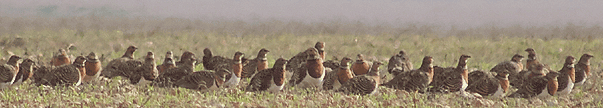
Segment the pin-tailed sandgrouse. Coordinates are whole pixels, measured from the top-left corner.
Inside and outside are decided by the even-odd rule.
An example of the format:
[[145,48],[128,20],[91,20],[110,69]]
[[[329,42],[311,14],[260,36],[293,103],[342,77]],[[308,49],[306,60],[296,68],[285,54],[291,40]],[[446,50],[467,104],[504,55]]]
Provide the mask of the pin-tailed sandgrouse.
[[242,74],[242,78],[248,78],[252,77],[255,73],[264,69],[267,69],[268,67],[267,57],[266,57],[268,52],[271,52],[263,47],[258,53],[257,57],[253,59],[250,60],[248,64],[246,64],[243,68]]
[[342,84],[346,83],[349,80],[353,78],[353,74],[350,69],[349,65],[351,62],[353,60],[347,57],[344,57],[341,61],[339,67],[330,72],[327,72],[325,78],[324,77],[323,89],[326,90],[335,90],[340,88]]
[[357,76],[344,83],[341,88],[340,88],[335,91],[339,92],[343,92],[347,94],[351,94],[364,95],[374,94],[378,92],[378,87],[380,83],[379,67],[383,64],[382,63],[377,61],[373,63],[368,73],[366,74]]
[[290,85],[302,88],[318,88],[322,87],[322,83],[325,75],[325,69],[323,65],[323,61],[318,52],[315,48],[310,48],[306,50],[307,57],[306,58],[306,62],[300,67],[294,70],[293,74],[289,82]]
[[0,89],[3,89],[8,87],[12,85],[15,80],[16,77],[18,72],[19,72],[19,67],[18,60],[19,60],[22,58],[13,54],[9,59],[7,63],[5,64],[0,65]]
[[579,86],[583,85],[586,80],[590,74],[591,69],[590,66],[590,59],[594,56],[590,54],[583,54],[580,59],[576,65],[575,70],[575,86]]
[[392,80],[380,85],[390,88],[409,91],[412,92],[417,92],[424,93],[429,84],[432,82],[434,73],[434,69],[432,64],[434,59],[430,56],[425,56],[423,59],[421,66],[419,69],[412,70],[408,72],[404,72],[403,74],[399,74],[395,76]]
[[403,72],[409,71],[413,69],[413,65],[410,61],[408,56],[406,55],[405,51],[402,50],[397,54],[393,56],[389,59],[387,71],[394,76]]
[[504,72],[509,74],[509,76],[508,78],[510,82],[510,85],[514,86],[518,86],[519,84],[517,83],[521,83],[521,80],[519,76],[519,72],[523,70],[522,59],[525,57],[516,53],[511,59],[510,61],[505,61],[498,64],[491,69],[490,68],[490,72],[494,72],[499,73]]
[[251,79],[248,86],[246,87],[246,91],[254,92],[257,91],[262,91],[277,92],[281,91],[284,87],[285,82],[286,78],[285,77],[287,60],[286,60],[282,58],[278,58],[272,68],[266,69],[260,71],[255,75]]

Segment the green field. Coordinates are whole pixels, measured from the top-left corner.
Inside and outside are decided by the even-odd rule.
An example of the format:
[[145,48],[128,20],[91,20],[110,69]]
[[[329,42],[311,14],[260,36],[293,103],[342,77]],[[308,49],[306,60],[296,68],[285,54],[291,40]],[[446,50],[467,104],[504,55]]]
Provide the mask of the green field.
[[[112,59],[120,57],[128,46],[133,45],[138,46],[139,50],[135,54],[136,59],[142,57],[149,51],[155,52],[156,58],[163,58],[166,51],[173,51],[177,56],[186,51],[191,51],[201,57],[203,48],[211,48],[215,55],[230,57],[237,51],[245,53],[247,58],[254,58],[260,48],[265,48],[271,51],[268,55],[270,67],[278,57],[288,58],[312,46],[318,41],[322,41],[326,43],[327,60],[336,58],[349,57],[355,59],[355,55],[360,53],[372,61],[380,61],[386,63],[389,58],[401,50],[405,50],[416,68],[420,66],[421,59],[425,56],[433,56],[437,66],[455,66],[458,58],[461,54],[467,54],[472,56],[468,63],[469,70],[488,70],[498,63],[510,59],[512,55],[517,53],[528,56],[523,50],[530,47],[535,49],[541,62],[549,65],[551,69],[557,70],[561,69],[564,57],[570,55],[578,58],[584,53],[589,53],[595,56],[591,61],[592,74],[585,87],[577,87],[571,95],[553,97],[545,99],[533,98],[529,99],[515,98],[509,98],[497,99],[488,97],[480,98],[465,98],[455,94],[418,94],[381,87],[378,94],[366,96],[349,95],[327,91],[288,89],[276,94],[259,92],[257,93],[241,91],[248,81],[244,80],[238,87],[206,92],[177,88],[164,88],[130,85],[126,79],[116,78],[70,88],[37,87],[26,83],[13,89],[6,89],[0,92],[0,107],[103,107],[107,106],[118,107],[283,107],[391,107],[399,106],[412,107],[569,107],[577,106],[582,107],[603,107],[603,87],[601,65],[603,61],[602,53],[603,39],[595,37],[553,38],[528,38],[512,35],[503,35],[491,37],[451,36],[442,36],[434,35],[424,31],[420,32],[392,34],[384,33],[323,33],[310,34],[284,33],[251,33],[243,35],[191,29],[162,30],[155,32],[126,32],[118,30],[81,30],[66,28],[62,29],[36,29],[0,34],[0,44],[2,48],[0,55],[4,61],[12,54],[22,55],[26,52],[31,55],[38,56],[40,61],[49,62],[53,52],[60,48],[64,48],[71,44],[75,46],[69,53],[76,56],[93,52],[105,55],[104,65]],[[198,65],[196,70],[201,70],[202,66]],[[382,66],[380,70],[385,71],[386,66]],[[161,59],[156,63],[161,64]]]

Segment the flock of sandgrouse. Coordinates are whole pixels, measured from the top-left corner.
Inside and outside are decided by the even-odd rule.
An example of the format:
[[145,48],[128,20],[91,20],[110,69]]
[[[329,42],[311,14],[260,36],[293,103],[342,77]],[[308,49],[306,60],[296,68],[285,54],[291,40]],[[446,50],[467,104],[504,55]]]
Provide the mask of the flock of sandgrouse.
[[[395,77],[388,81],[382,81],[379,70],[382,63],[377,61],[371,62],[363,59],[363,55],[358,53],[356,62],[346,56],[340,60],[325,60],[324,42],[317,42],[315,46],[304,51],[287,60],[283,58],[277,59],[272,68],[269,68],[266,55],[271,51],[262,48],[254,59],[244,58],[244,53],[236,52],[232,58],[217,56],[213,55],[209,48],[204,49],[202,60],[198,60],[192,52],[187,51],[182,54],[179,61],[174,60],[172,52],[168,51],[161,65],[156,65],[153,52],[148,52],[143,60],[135,60],[133,54],[138,48],[134,46],[130,46],[122,57],[112,60],[103,68],[96,54],[92,52],[86,56],[78,56],[73,61],[69,59],[65,50],[61,49],[48,66],[37,66],[33,60],[25,59],[18,63],[21,58],[15,55],[11,56],[6,64],[0,65],[0,88],[2,89],[21,84],[31,78],[33,84],[55,86],[59,85],[76,86],[82,83],[93,81],[101,76],[109,78],[120,76],[129,79],[132,84],[145,85],[151,85],[159,87],[180,87],[198,90],[209,90],[237,86],[245,78],[251,78],[250,82],[244,89],[251,92],[260,91],[278,92],[287,87],[310,88],[317,88],[350,94],[358,94],[363,95],[377,93],[379,86],[419,93],[432,92],[448,93],[457,92],[468,92],[485,96],[506,97],[519,97],[526,98],[538,96],[547,96],[569,94],[575,86],[582,85],[590,74],[590,66],[589,59],[594,56],[584,53],[576,65],[574,57],[568,55],[562,69],[555,71],[538,61],[535,51],[532,47],[525,50],[528,54],[528,59],[524,67],[521,60],[525,57],[516,53],[510,60],[499,63],[488,72],[480,70],[469,72],[467,68],[467,60],[472,57],[468,55],[461,55],[457,67],[441,67],[432,65],[434,61],[431,56],[425,56],[419,69],[415,69],[403,50],[390,58],[386,70]],[[201,61],[205,70],[195,72],[196,61]],[[505,95],[511,87],[517,88],[516,92]]]

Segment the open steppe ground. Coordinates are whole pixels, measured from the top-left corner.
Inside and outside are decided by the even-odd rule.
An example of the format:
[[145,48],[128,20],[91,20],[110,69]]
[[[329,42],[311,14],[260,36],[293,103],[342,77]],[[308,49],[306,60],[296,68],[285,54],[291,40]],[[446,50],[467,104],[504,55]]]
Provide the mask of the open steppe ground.
[[[418,94],[381,87],[378,94],[366,96],[348,95],[327,91],[288,89],[276,94],[260,92],[256,93],[241,91],[249,80],[244,80],[238,87],[206,92],[177,88],[162,88],[147,86],[137,86],[129,84],[127,80],[116,78],[74,87],[54,87],[34,86],[27,83],[17,87],[0,91],[0,107],[122,107],[392,107],[396,106],[411,107],[572,107],[603,107],[603,84],[602,79],[603,49],[603,39],[597,38],[530,38],[505,36],[484,38],[480,37],[435,36],[415,34],[385,35],[312,34],[306,35],[283,34],[275,35],[231,35],[219,33],[190,30],[164,31],[149,33],[127,33],[117,30],[94,30],[80,31],[72,29],[60,29],[56,30],[26,30],[11,34],[0,34],[0,39],[2,50],[0,57],[7,58],[10,53],[22,55],[26,52],[31,55],[40,56],[43,62],[49,62],[53,52],[72,44],[76,47],[69,52],[75,56],[92,52],[105,55],[106,59],[103,64],[113,59],[121,56],[129,45],[135,45],[140,48],[135,54],[137,58],[141,57],[149,51],[155,52],[157,58],[163,58],[166,51],[171,50],[178,56],[184,51],[190,51],[201,57],[203,48],[211,48],[215,55],[230,57],[237,51],[245,53],[247,58],[254,58],[260,48],[265,48],[272,51],[267,55],[270,67],[278,57],[289,58],[305,49],[313,46],[315,42],[322,41],[326,43],[327,60],[335,58],[348,57],[355,59],[355,55],[360,53],[366,55],[370,61],[380,61],[386,63],[389,57],[404,49],[417,69],[423,56],[433,56],[435,65],[448,67],[456,65],[458,57],[462,54],[467,54],[472,56],[467,66],[472,70],[488,70],[498,63],[509,59],[512,55],[517,53],[528,56],[523,50],[529,47],[534,48],[539,55],[540,61],[549,65],[551,69],[557,70],[561,69],[563,58],[570,55],[578,58],[584,53],[594,54],[595,58],[591,59],[592,75],[585,86],[575,88],[571,95],[557,96],[545,99],[533,98],[528,99],[516,98],[465,98],[455,94]],[[199,65],[195,70],[201,70],[203,66]],[[382,66],[380,70],[385,71],[386,66]],[[158,59],[157,63],[161,64],[162,60]]]

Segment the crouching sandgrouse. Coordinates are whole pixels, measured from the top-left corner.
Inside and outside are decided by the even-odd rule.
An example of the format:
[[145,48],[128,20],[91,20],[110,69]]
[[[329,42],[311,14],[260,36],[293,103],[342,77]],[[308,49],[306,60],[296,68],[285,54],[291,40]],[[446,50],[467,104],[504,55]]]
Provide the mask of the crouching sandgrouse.
[[505,95],[508,91],[510,86],[508,78],[509,74],[508,71],[503,71],[499,72],[494,76],[489,73],[487,73],[483,71],[474,71],[470,73],[469,74],[469,84],[467,88],[467,92],[477,93],[481,95],[482,96],[489,96],[498,97],[496,98],[504,97]]
[[[558,89],[558,83],[557,78],[560,74],[557,72],[551,71],[553,72],[550,72],[544,76],[537,75],[525,80],[523,85],[519,86],[517,91],[513,93],[506,97],[515,97],[526,98],[535,97],[535,96],[544,98],[547,97],[555,95]],[[544,65],[540,64],[536,65],[535,69],[532,71],[544,71]]]
[[348,94],[366,95],[370,94],[374,94],[378,92],[378,87],[380,83],[379,67],[383,64],[379,62],[374,62],[371,67],[368,73],[361,75],[355,77],[342,84],[341,88],[337,89],[336,92],[342,92]]
[[284,86],[285,80],[286,66],[287,60],[283,59],[284,58],[279,58],[275,63],[273,67],[274,68],[265,69],[258,72],[251,79],[249,84],[246,88],[246,91],[254,92],[257,91],[261,91],[278,92],[282,90]]
[[341,61],[339,67],[330,72],[327,72],[325,78],[324,77],[323,89],[326,90],[335,90],[341,87],[341,85],[345,83],[349,80],[353,78],[353,74],[350,69],[349,65],[352,60],[350,58],[346,57],[344,57]]
[[18,72],[19,72],[19,67],[18,60],[22,59],[18,56],[14,55],[12,56],[11,56],[6,64],[4,64],[0,65],[0,89],[3,89],[8,87],[12,85],[15,80],[16,77]]
[[323,80],[325,75],[325,69],[322,63],[323,63],[322,59],[315,48],[310,48],[306,50],[307,58],[306,56],[306,61],[302,66],[297,69],[295,69],[291,78],[288,82],[289,82],[289,85],[298,87],[303,88],[318,88],[322,87]]
[[404,72],[403,74],[399,74],[395,76],[392,80],[380,85],[390,88],[409,91],[411,92],[415,92],[424,93],[429,84],[431,83],[433,79],[434,71],[432,63],[433,63],[433,58],[430,56],[425,56],[423,59],[421,66],[419,69],[412,70],[408,72]]

